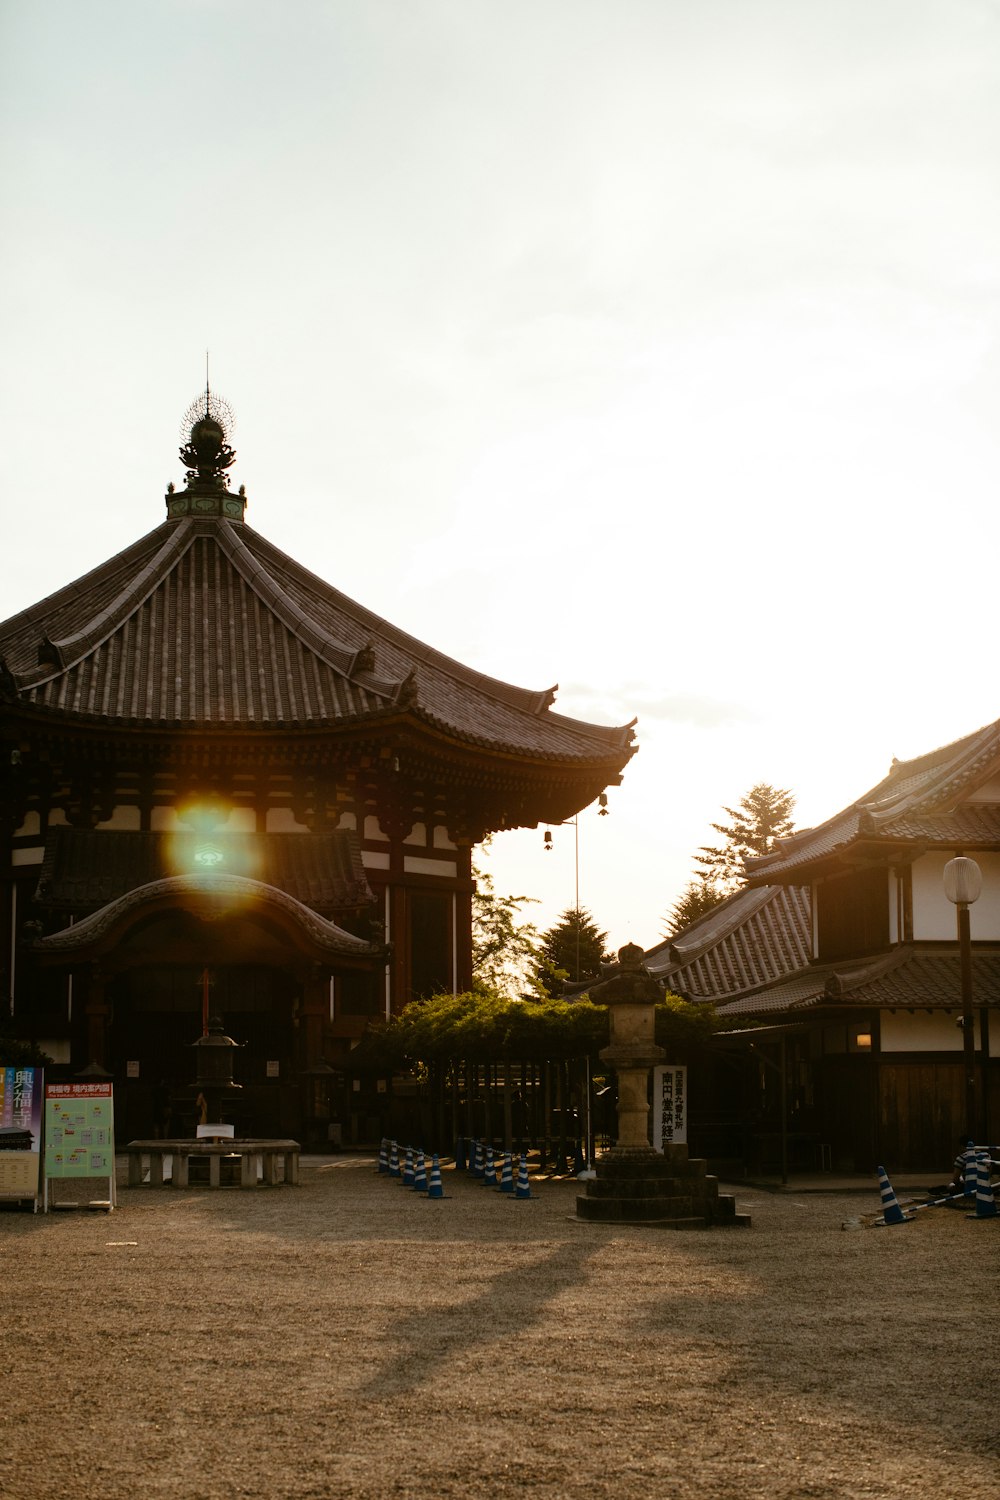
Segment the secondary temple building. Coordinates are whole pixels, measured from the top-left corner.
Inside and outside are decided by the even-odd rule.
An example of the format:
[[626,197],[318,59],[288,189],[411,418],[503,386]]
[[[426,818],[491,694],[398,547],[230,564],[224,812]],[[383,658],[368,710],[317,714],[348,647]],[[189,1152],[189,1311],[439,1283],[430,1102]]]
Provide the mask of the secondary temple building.
[[245,524],[246,492],[230,490],[226,407],[207,391],[191,411],[184,488],[169,487],[163,523],[91,572],[0,625],[0,821],[3,842],[0,935],[8,1003],[18,1032],[37,1040],[69,1076],[89,1068],[113,1075],[120,1137],[145,1136],[160,1126],[185,1129],[195,1044],[211,1012],[238,1043],[236,1123],[248,1131],[325,1139],[331,1119],[363,1138],[371,1133],[380,1103],[349,1070],[349,1053],[370,1022],[438,990],[464,991],[471,983],[471,849],[491,831],[566,820],[616,782],[635,748],[631,727],[598,727],[553,713],[554,689],[533,692],[489,678],[421,643],[318,578]]
[[[828,822],[781,840],[774,853],[749,861],[747,887],[646,956],[647,966],[673,993],[714,1004],[721,1021],[746,1029],[721,1039],[714,1093],[696,1133],[698,1150],[717,1159],[774,1168],[784,1155],[789,1166],[865,1171],[875,1168],[948,1171],[960,1137],[970,1131],[994,1142],[1000,1121],[1000,841],[1000,725],[999,721],[916,759],[894,762],[884,779]],[[944,867],[956,855],[974,859],[982,873],[982,894],[970,908],[972,1057],[976,1099],[970,1123],[966,1087],[962,982],[956,911],[944,888]]]

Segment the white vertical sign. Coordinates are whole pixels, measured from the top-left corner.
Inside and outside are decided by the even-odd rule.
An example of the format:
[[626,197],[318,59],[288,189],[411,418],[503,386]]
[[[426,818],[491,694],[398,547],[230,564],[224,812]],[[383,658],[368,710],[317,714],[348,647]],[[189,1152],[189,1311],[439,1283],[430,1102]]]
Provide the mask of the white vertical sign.
[[652,1114],[653,1148],[660,1151],[667,1144],[687,1144],[687,1067],[683,1065],[670,1066],[658,1066],[653,1069],[653,1107]]

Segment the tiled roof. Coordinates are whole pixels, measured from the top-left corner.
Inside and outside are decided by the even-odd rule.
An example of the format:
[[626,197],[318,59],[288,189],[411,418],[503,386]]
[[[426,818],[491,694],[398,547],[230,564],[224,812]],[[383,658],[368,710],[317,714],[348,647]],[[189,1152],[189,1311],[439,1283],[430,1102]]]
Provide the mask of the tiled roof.
[[[812,966],[767,989],[718,1005],[719,1017],[767,1016],[832,1006],[874,1009],[908,1008],[959,1009],[961,1000],[959,955],[956,950],[935,950],[907,947],[870,959],[849,963]],[[972,959],[973,985],[976,1006],[1000,1006],[1000,951],[974,950]]]
[[360,723],[374,716],[405,713],[464,742],[537,759],[607,770],[609,780],[634,753],[632,725],[606,728],[552,713],[554,689],[535,693],[480,674],[423,644],[334,589],[243,524],[223,519],[185,517],[163,525],[80,580],[0,625],[0,665],[13,675],[19,701],[55,715],[128,726],[210,728],[330,727]]
[[720,1003],[725,999],[778,981],[808,963],[811,946],[811,916],[810,893],[807,888],[774,886],[756,890],[743,890],[710,911],[679,936],[651,950],[644,959],[652,975],[664,981],[668,989],[691,1000],[709,1000]]
[[772,853],[747,862],[747,876],[752,884],[763,884],[786,878],[801,878],[805,870],[858,841],[925,841],[953,847],[963,843],[989,845],[1000,837],[1000,810],[989,804],[957,804],[987,778],[1000,763],[1000,720],[955,742],[909,762],[894,762],[888,776],[852,805],[817,828],[801,831],[781,841]]
[[182,870],[195,868],[194,854],[207,845],[221,857],[217,869],[278,887],[308,908],[327,915],[368,905],[374,899],[363,868],[357,834],[347,830],[313,834],[207,835],[82,830],[60,827],[49,831],[36,896],[40,904],[54,912],[78,915],[95,910],[124,896],[127,892]]

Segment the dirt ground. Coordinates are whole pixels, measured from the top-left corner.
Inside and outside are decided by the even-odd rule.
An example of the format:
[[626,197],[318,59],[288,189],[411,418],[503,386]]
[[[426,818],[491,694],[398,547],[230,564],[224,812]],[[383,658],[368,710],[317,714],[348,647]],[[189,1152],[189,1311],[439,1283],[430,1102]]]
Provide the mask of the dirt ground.
[[7,1499],[230,1500],[234,1497],[634,1497],[953,1497],[995,1499],[1000,1487],[1000,1394],[996,1336],[1000,1219],[969,1222],[961,1211],[929,1209],[903,1228],[843,1230],[845,1220],[878,1210],[877,1186],[860,1195],[737,1193],[754,1227],[697,1233],[599,1226],[574,1219],[575,1182],[536,1182],[532,1200],[517,1203],[449,1170],[444,1201],[429,1201],[374,1171],[374,1158],[303,1158],[301,1186],[241,1190],[122,1188],[115,1213],[0,1214],[2,1341],[0,1491]]

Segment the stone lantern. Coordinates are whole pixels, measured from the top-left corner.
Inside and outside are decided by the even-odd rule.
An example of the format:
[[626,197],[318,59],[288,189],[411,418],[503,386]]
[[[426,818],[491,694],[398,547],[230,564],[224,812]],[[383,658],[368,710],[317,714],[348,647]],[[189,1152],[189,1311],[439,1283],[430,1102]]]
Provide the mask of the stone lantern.
[[662,989],[643,964],[643,951],[636,945],[627,945],[620,950],[618,972],[591,990],[591,999],[609,1009],[610,1044],[599,1053],[600,1059],[614,1067],[618,1081],[618,1143],[614,1154],[654,1154],[649,1141],[649,1082],[651,1069],[665,1060],[666,1053],[655,1042],[655,1005],[662,997]]
[[614,1068],[618,1079],[618,1145],[596,1161],[596,1177],[586,1182],[585,1193],[577,1197],[577,1217],[590,1220],[653,1223],[666,1227],[694,1228],[725,1224],[749,1224],[749,1215],[736,1215],[735,1198],[719,1195],[717,1178],[708,1176],[705,1160],[689,1160],[687,1145],[672,1143],[656,1152],[649,1141],[649,1087],[652,1068],[665,1060],[665,1052],[655,1043],[655,1005],[663,996],[659,985],[644,966],[642,949],[629,944],[620,950],[618,967],[590,990],[591,1001],[608,1007],[610,1041],[599,1057]]

